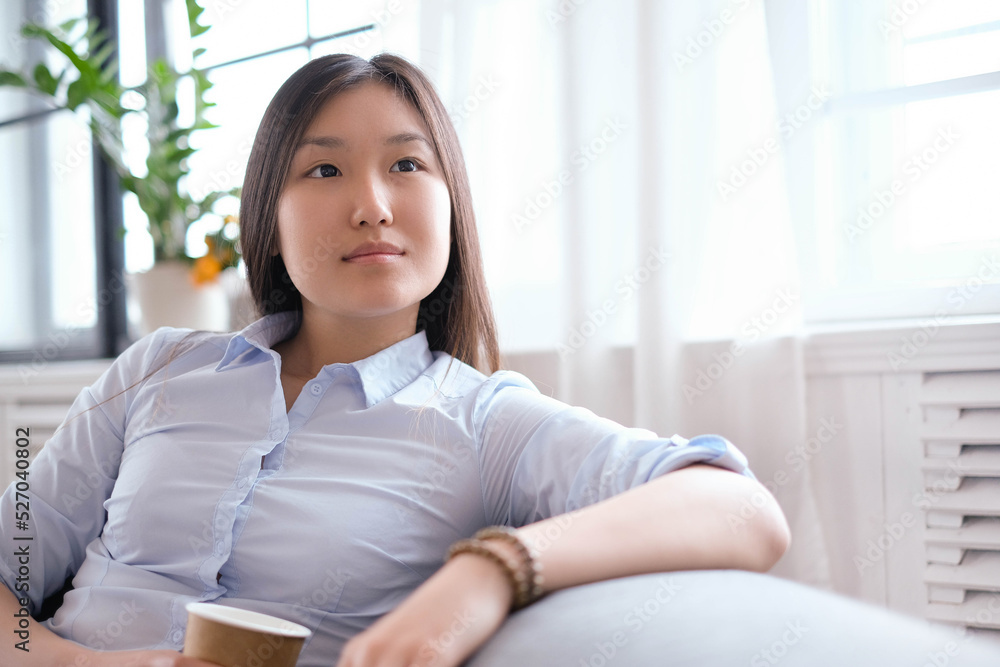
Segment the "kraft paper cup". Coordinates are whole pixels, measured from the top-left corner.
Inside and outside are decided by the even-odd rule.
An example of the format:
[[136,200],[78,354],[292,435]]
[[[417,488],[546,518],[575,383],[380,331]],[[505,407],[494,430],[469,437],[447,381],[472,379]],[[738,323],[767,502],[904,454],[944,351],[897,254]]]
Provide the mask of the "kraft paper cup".
[[185,606],[188,613],[188,624],[184,644],[183,655],[216,663],[224,667],[294,667],[304,642],[312,633],[307,627],[273,616],[222,605],[206,603],[190,603]]

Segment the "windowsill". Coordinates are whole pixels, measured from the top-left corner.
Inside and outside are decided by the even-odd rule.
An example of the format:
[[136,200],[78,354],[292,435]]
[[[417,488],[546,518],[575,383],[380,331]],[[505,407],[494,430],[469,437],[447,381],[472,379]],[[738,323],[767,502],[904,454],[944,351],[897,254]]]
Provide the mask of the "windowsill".
[[875,372],[883,373],[928,372],[1000,368],[1000,314],[948,316],[937,320],[932,316],[891,320],[846,322],[808,327],[805,340],[805,361],[807,373],[811,375]]
[[[874,332],[889,330],[898,331],[904,329],[919,328],[933,321],[933,316],[886,319],[859,320],[836,322],[825,322],[806,326],[805,331],[808,337],[844,334],[866,334]],[[955,316],[948,316],[945,323],[949,325],[961,326],[987,324],[1000,324],[1000,313],[990,314]]]
[[0,364],[0,400],[15,396],[19,398],[33,397],[42,398],[51,398],[55,386],[65,388],[57,392],[62,396],[72,398],[79,392],[80,388],[91,384],[113,363],[111,358],[58,361],[38,363],[10,363]]

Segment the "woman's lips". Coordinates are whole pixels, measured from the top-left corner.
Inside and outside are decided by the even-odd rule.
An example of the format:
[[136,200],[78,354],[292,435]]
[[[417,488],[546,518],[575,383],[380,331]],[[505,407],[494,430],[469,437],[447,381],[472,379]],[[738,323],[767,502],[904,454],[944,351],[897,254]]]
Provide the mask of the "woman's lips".
[[350,263],[363,264],[390,263],[396,261],[402,257],[403,253],[394,253],[374,252],[376,253],[362,254],[343,260]]
[[393,261],[398,257],[403,255],[405,251],[391,243],[384,241],[369,241],[359,245],[344,258],[344,261],[348,261],[356,263],[383,263]]

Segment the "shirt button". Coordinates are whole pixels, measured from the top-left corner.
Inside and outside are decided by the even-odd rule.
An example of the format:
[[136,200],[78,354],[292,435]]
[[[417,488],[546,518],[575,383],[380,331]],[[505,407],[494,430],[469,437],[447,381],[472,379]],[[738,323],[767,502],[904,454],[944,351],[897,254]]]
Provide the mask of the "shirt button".
[[311,391],[313,395],[319,395],[322,391],[322,386],[318,383],[314,383],[311,387]]
[[224,542],[220,541],[218,541],[216,545],[216,550],[217,554],[222,554],[224,550]]
[[180,630],[176,630],[172,633],[171,638],[173,642],[178,643],[182,640],[183,636],[183,632]]

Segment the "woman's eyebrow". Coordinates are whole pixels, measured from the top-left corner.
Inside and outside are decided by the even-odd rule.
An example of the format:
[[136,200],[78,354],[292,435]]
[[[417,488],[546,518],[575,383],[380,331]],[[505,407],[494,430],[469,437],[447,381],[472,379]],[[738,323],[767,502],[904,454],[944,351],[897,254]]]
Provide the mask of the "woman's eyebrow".
[[[299,145],[300,148],[310,145],[314,145],[323,148],[328,148],[343,149],[348,147],[348,142],[340,137],[332,136],[314,136],[303,138]],[[385,145],[399,145],[414,142],[423,142],[428,148],[432,148],[431,142],[422,134],[409,132],[406,132],[388,136],[385,141]]]
[[301,148],[309,145],[313,145],[325,148],[344,148],[347,146],[347,142],[339,137],[329,136],[315,136],[313,137],[304,137],[300,142],[298,148]]
[[427,145],[427,147],[432,148],[430,141],[423,134],[413,133],[400,133],[388,137],[385,142],[386,145],[397,145],[415,142],[422,142]]

